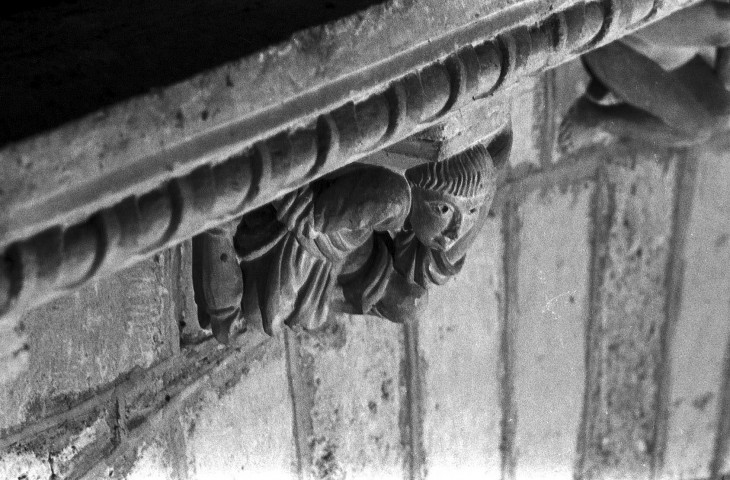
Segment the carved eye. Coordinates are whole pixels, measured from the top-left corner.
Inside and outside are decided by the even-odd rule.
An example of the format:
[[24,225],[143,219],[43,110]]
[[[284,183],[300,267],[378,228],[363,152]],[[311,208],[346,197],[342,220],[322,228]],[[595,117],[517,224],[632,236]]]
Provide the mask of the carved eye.
[[451,210],[451,206],[445,203],[439,202],[435,202],[430,204],[430,206],[433,212],[438,215],[444,216],[448,214]]
[[478,207],[474,207],[469,210],[470,215],[471,214],[475,214],[478,210]]

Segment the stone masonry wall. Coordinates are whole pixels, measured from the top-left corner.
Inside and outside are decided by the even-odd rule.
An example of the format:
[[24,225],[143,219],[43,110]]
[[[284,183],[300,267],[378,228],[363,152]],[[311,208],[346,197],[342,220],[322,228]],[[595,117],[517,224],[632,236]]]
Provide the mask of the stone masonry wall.
[[522,85],[512,95],[511,112],[516,142],[511,164],[485,228],[457,279],[431,291],[428,310],[416,325],[400,326],[376,318],[336,314],[324,332],[286,332],[274,339],[250,332],[226,348],[214,343],[198,327],[191,293],[188,243],[26,315],[17,331],[4,332],[0,400],[0,479],[108,478],[113,479],[358,478],[616,479],[625,478],[708,479],[730,474],[730,192],[730,139],[718,139],[697,149],[666,150],[628,143],[599,141],[581,150],[562,152],[557,142],[559,122],[585,84],[580,63],[572,62]]

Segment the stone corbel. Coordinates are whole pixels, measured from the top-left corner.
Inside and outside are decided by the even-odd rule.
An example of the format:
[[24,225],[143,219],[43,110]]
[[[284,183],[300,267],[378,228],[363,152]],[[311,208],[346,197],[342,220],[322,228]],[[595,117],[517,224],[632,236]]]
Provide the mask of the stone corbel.
[[[126,176],[119,172],[92,178],[44,200],[21,206],[7,203],[0,230],[0,315],[9,315],[43,303],[75,289],[92,278],[110,274],[195,235],[244,214],[345,165],[444,121],[455,111],[476,100],[502,95],[522,79],[550,68],[676,10],[680,5],[648,0],[609,0],[579,3],[548,15],[527,4],[497,12],[475,22],[466,22],[450,34],[416,46],[393,61],[387,77],[362,73],[367,81],[351,76],[317,86],[323,92],[336,87],[343,102],[333,107],[325,95],[310,96],[306,111],[294,106],[297,99],[270,105],[270,111],[257,112],[257,118],[271,117],[271,121],[254,123],[249,119],[206,131],[144,157],[145,167]],[[2,161],[44,154],[43,136],[0,150]],[[172,163],[177,166],[169,169],[148,167]],[[126,153],[136,155],[132,145]]]

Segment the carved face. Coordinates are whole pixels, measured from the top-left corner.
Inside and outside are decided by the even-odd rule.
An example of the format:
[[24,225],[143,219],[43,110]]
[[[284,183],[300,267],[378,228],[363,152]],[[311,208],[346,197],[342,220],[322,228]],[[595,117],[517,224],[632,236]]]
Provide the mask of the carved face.
[[467,197],[457,196],[416,187],[412,189],[412,203],[410,217],[411,223],[414,233],[420,242],[430,248],[443,251],[449,250],[456,242],[472,229],[487,201],[487,196]]

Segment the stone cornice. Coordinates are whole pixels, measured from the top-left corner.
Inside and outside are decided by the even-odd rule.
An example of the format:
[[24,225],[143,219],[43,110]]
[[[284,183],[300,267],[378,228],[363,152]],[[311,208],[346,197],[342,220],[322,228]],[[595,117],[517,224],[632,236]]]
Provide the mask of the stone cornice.
[[[616,0],[562,5],[557,12],[546,2],[463,2],[456,6],[423,0],[405,6],[387,3],[367,10],[362,17],[344,19],[323,27],[318,43],[325,46],[313,53],[301,44],[307,33],[297,34],[287,43],[206,73],[162,91],[134,99],[49,132],[5,147],[0,153],[6,172],[0,186],[0,245],[4,250],[0,271],[0,313],[43,303],[97,276],[113,273],[176,243],[237,216],[336,169],[444,120],[450,113],[478,99],[503,94],[522,79],[537,74],[691,3]],[[281,80],[293,72],[302,72],[302,78]],[[351,28],[365,34],[351,35]]]

